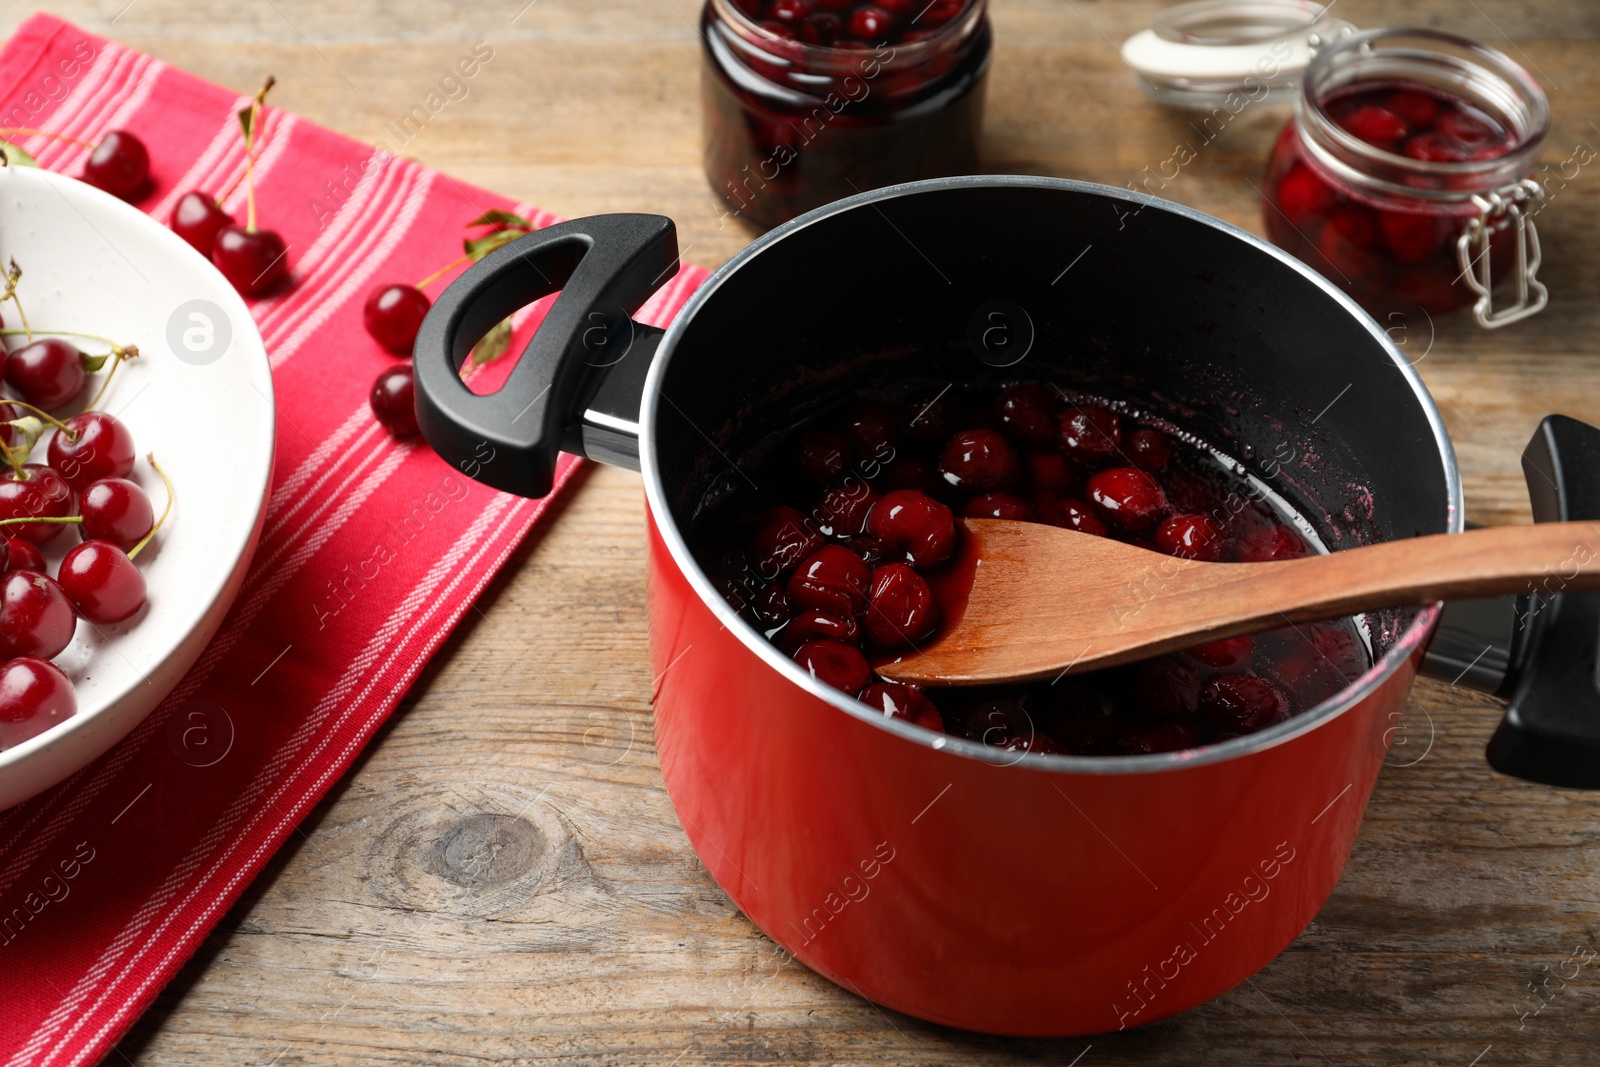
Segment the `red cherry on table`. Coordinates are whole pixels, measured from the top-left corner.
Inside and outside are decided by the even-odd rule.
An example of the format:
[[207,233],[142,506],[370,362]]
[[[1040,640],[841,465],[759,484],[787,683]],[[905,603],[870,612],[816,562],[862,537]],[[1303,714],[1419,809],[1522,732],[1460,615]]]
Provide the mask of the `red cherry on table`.
[[941,473],[948,484],[964,491],[985,492],[996,489],[1012,479],[1018,467],[1016,455],[1004,436],[992,429],[972,429],[959,432],[950,439],[943,451],[940,462]]
[[134,482],[121,478],[107,478],[93,482],[84,489],[80,497],[79,510],[82,519],[81,532],[85,540],[100,540],[116,545],[125,551],[130,549],[150,532],[154,524],[153,508],[145,492]]
[[0,535],[0,540],[5,543],[4,555],[7,561],[3,571],[22,570],[46,571],[46,564],[40,551],[30,542],[20,538],[7,535]]
[[1108,409],[1092,407],[1082,408],[1072,407],[1060,413],[1059,420],[1059,443],[1064,452],[1089,463],[1102,462],[1118,455],[1122,440],[1120,418]]
[[288,274],[287,247],[280,235],[270,230],[251,230],[236,224],[228,224],[217,232],[212,253],[213,263],[241,295],[251,296],[263,294],[278,285]]
[[822,536],[811,521],[797,509],[782,505],[767,510],[758,520],[747,541],[745,549],[748,565],[763,579],[772,579],[793,569],[822,546]]
[[66,595],[58,583],[43,572],[13,570],[0,577],[0,651],[7,657],[30,656],[51,660],[70,644],[76,624],[76,616]]
[[814,677],[853,696],[869,683],[870,669],[861,651],[853,646],[832,640],[814,640],[799,646],[792,658]]
[[789,601],[799,606],[825,612],[840,617],[852,617],[866,607],[872,572],[865,562],[853,552],[839,545],[826,545],[805,560],[788,580],[787,591]]
[[57,430],[47,445],[47,462],[75,489],[81,490],[92,482],[104,478],[122,478],[132,471],[135,459],[135,445],[133,437],[126,425],[112,415],[98,411],[79,413],[64,422],[73,435]]
[[[64,594],[80,615],[92,623],[109,624],[123,621],[138,612],[146,600],[146,586],[140,570],[119,546],[102,540],[90,539],[74,547],[62,561],[59,570],[59,583]],[[0,632],[3,632],[3,616],[0,616]]]
[[865,619],[867,634],[873,644],[883,648],[896,648],[917,641],[931,633],[937,624],[939,615],[931,590],[924,578],[903,563],[888,563],[873,572]]
[[84,163],[82,180],[124,200],[131,201],[139,198],[148,188],[149,158],[147,149],[137,137],[125,131],[112,131],[104,136]]
[[897,490],[885,495],[874,507],[868,519],[868,531],[891,548],[903,550],[907,562],[916,567],[931,567],[950,557],[956,546],[956,534],[953,516],[949,508],[923,493],[915,490]]
[[1125,530],[1136,532],[1150,528],[1165,514],[1169,507],[1164,493],[1158,483],[1145,472],[1132,467],[1119,467],[1101,471],[1092,476],[1086,486],[1089,498],[1112,523]]
[[67,675],[53,664],[31,656],[11,660],[0,667],[0,749],[13,746],[72,716],[76,711],[75,693]]
[[59,338],[43,338],[12,351],[4,362],[5,380],[15,388],[28,403],[47,409],[59,407],[76,397],[82,389],[86,379],[82,353],[73,344]]
[[431,307],[431,300],[414,285],[391,284],[375,288],[368,296],[363,309],[363,320],[366,331],[386,350],[397,355],[410,355],[422,322]]
[[936,732],[944,732],[943,720],[936,706],[922,691],[911,686],[898,683],[880,682],[867,686],[857,698],[875,711],[881,711],[886,717],[903,720]]
[[369,403],[376,419],[395,438],[404,439],[418,436],[420,432],[416,418],[413,367],[408,364],[388,368],[375,380],[369,396]]
[[[72,507],[72,491],[60,474],[50,467],[30,463],[23,466],[21,475],[13,469],[0,474],[0,520],[68,516]],[[3,527],[9,536],[22,539],[37,545],[46,543],[59,535],[67,524],[40,522],[24,522]]]
[[1225,545],[1225,536],[1221,527],[1208,516],[1190,513],[1171,516],[1163,521],[1156,531],[1156,543],[1162,551],[1177,557],[1214,563],[1220,559]]
[[172,230],[208,259],[213,255],[217,235],[224,227],[234,224],[234,218],[224,210],[214,197],[197,191],[191,191],[180,198],[174,210],[171,223]]

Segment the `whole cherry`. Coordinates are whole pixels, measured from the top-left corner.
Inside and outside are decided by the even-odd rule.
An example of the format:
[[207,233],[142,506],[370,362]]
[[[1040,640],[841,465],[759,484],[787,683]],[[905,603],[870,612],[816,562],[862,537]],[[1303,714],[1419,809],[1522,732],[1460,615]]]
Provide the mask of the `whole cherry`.
[[78,509],[83,520],[81,530],[85,541],[98,540],[110,543],[125,551],[131,548],[150,532],[154,524],[154,512],[147,495],[136,483],[123,478],[104,478],[89,484],[81,493]]
[[894,648],[915,642],[932,632],[938,621],[938,611],[929,586],[924,578],[904,563],[888,563],[873,571],[865,620],[868,637],[874,645],[885,648]]
[[823,539],[811,521],[797,509],[784,505],[779,505],[768,510],[759,518],[746,543],[746,558],[750,566],[762,579],[772,579],[794,568],[821,547]]
[[869,683],[870,669],[861,651],[853,646],[832,640],[812,640],[800,646],[792,656],[810,675],[831,686],[853,696]]
[[848,549],[838,545],[826,545],[804,561],[789,579],[787,585],[788,600],[793,604],[847,618],[855,615],[866,607],[872,572],[863,560]]
[[73,344],[60,338],[46,337],[11,351],[4,365],[5,380],[17,390],[28,403],[46,409],[58,407],[78,396],[86,380],[85,355]]
[[0,665],[0,749],[13,746],[74,715],[77,709],[74,690],[65,673],[53,664],[35,657],[20,657]]
[[[32,463],[0,474],[0,520],[52,518],[66,518],[72,509],[72,490],[60,474],[50,467]],[[60,534],[65,524],[53,522],[23,522],[5,526],[8,535],[37,544],[45,544]]]
[[394,438],[403,439],[417,437],[420,432],[416,416],[413,367],[409,364],[389,367],[376,378],[369,395],[369,403],[376,419]]
[[240,293],[249,296],[262,295],[278,285],[288,276],[287,247],[281,236],[272,230],[254,229],[230,223],[217,232],[212,253],[213,263]]
[[[93,623],[108,624],[120,622],[134,615],[146,602],[146,585],[141,572],[120,546],[102,540],[90,539],[76,546],[63,558],[59,571],[59,583],[63,593],[81,616]],[[0,609],[0,637],[4,632],[3,609]]]
[[66,594],[55,580],[40,572],[15,570],[0,576],[0,649],[7,657],[34,656],[51,660],[70,644],[76,624],[76,616]]
[[366,331],[386,350],[397,355],[410,355],[423,320],[432,306],[430,300],[416,285],[390,284],[373,289],[366,299],[363,310],[363,321]]
[[922,691],[911,686],[898,683],[880,682],[867,686],[857,698],[875,711],[881,711],[886,717],[898,719],[938,732],[944,732],[944,724],[937,707]]
[[959,432],[950,439],[941,456],[940,469],[945,481],[955,488],[970,492],[985,492],[999,488],[1013,478],[1017,469],[1017,457],[1007,439],[995,430],[973,429]]
[[57,430],[47,445],[47,461],[74,489],[81,490],[89,484],[103,478],[122,478],[132,471],[135,459],[135,446],[132,433],[125,424],[110,414],[100,411],[87,411],[65,420],[66,431]]
[[1145,472],[1133,467],[1119,467],[1100,471],[1090,478],[1086,486],[1089,498],[1113,524],[1130,531],[1142,531],[1154,525],[1169,508],[1160,485]]
[[8,535],[0,535],[0,541],[4,542],[3,554],[6,561],[4,571],[19,570],[31,570],[45,572],[46,564],[42,554],[34,544],[21,538]]
[[949,508],[923,493],[913,490],[897,490],[887,494],[875,504],[868,518],[868,531],[889,546],[903,551],[908,562],[914,566],[923,567],[932,566],[948,558],[954,550],[957,540],[953,516]]
[[1070,407],[1059,414],[1059,443],[1064,451],[1090,463],[1103,462],[1117,456],[1121,445],[1121,430],[1120,419],[1114,412],[1098,407]]
[[148,189],[149,157],[145,144],[128,131],[110,131],[97,144],[83,165],[82,180],[124,200],[131,201],[138,199]]
[[224,227],[234,224],[234,218],[226,212],[214,197],[197,191],[191,191],[180,198],[173,212],[171,229],[209,260],[214,250],[217,236]]

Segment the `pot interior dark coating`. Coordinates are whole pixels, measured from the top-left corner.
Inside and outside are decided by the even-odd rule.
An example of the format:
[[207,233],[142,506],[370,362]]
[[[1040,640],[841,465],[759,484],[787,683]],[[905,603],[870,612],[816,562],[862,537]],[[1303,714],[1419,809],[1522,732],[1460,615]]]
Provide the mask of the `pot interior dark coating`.
[[[688,526],[715,483],[744,481],[724,457],[739,457],[761,438],[849,391],[911,377],[946,382],[1044,379],[1135,405],[1193,431],[1245,464],[1302,511],[1332,548],[1447,530],[1450,519],[1449,476],[1426,408],[1366,319],[1274,254],[1180,211],[1128,202],[1073,188],[998,185],[916,189],[892,198],[853,206],[786,232],[731,273],[688,322],[662,376],[655,437],[664,490],[680,529]],[[1026,358],[1005,369],[981,361],[967,340],[973,312],[998,299],[1024,308],[1036,334]],[[1381,653],[1416,613],[1387,613],[1373,629]]]

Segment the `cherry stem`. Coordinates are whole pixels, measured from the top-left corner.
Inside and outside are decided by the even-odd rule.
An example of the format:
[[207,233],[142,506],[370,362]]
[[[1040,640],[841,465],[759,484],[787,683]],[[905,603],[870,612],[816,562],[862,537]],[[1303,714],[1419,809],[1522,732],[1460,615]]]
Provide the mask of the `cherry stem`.
[[162,468],[155,459],[153,453],[148,453],[146,459],[161,478],[167,491],[167,502],[160,517],[152,528],[127,554],[129,559],[135,557],[142,548],[150,541],[165,522],[171,510],[175,496],[172,483]]
[[0,450],[5,460],[11,467],[18,481],[31,481],[32,474],[25,469],[26,453],[22,453],[19,459],[18,450],[14,449],[3,441],[0,441]]
[[33,523],[80,524],[84,521],[81,515],[74,515],[70,516],[54,516],[20,517],[0,520],[0,526],[18,524]]
[[416,289],[422,290],[448,272],[471,260],[471,256],[463,255],[428,276],[414,285]]
[[49,425],[66,434],[69,441],[76,442],[78,433],[68,425],[47,412],[26,402],[12,398],[0,398],[0,408],[7,405],[21,408],[39,417]]
[[113,360],[111,368],[107,373],[93,399],[84,410],[89,411],[95,409],[105,394],[113,377],[123,361],[138,354],[137,346],[129,346],[126,350],[117,346],[113,346],[112,356]]
[[31,340],[35,332],[49,335],[78,337],[102,342],[110,348],[113,355],[123,353],[130,356],[138,351],[136,346],[123,346],[109,338],[99,335],[77,331],[45,329],[34,331],[30,329],[0,328],[0,336],[13,336],[26,334]]
[[9,299],[16,305],[19,316],[30,343],[33,339],[33,333],[22,305],[15,291],[23,272],[12,259],[9,264],[9,268],[5,276],[6,282],[6,289],[4,295],[0,297],[0,304]]
[[31,136],[40,136],[50,139],[70,143],[83,148],[94,150],[98,145],[73,137],[36,128],[22,127],[0,127],[0,136],[24,135]]
[[275,77],[269,74],[262,87],[255,96],[251,104],[249,130],[245,138],[246,144],[246,165],[244,177],[247,193],[247,208],[246,231],[253,234],[257,231],[257,220],[253,181],[253,168],[258,144],[260,140],[259,126],[265,97],[275,83]]

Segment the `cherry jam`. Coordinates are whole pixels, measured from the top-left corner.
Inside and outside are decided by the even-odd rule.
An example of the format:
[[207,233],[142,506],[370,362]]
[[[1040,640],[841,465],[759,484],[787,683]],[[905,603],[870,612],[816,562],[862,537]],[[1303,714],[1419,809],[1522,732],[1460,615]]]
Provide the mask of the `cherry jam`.
[[1486,303],[1462,264],[1457,244],[1465,234],[1472,279],[1481,281],[1482,260],[1487,259],[1490,287],[1516,279],[1519,217],[1532,218],[1540,190],[1531,181],[1536,147],[1548,126],[1548,107],[1538,86],[1509,59],[1476,43],[1429,31],[1396,30],[1359,35],[1321,55],[1308,68],[1295,114],[1276,142],[1265,174],[1263,218],[1268,237],[1341,287],[1382,321],[1420,309],[1432,315],[1475,304],[1483,326],[1493,304],[1506,301],[1503,290]]
[[1321,550],[1309,528],[1241,466],[1185,434],[1045,383],[1020,382],[1001,388],[933,387],[851,401],[763,441],[738,464],[758,487],[710,502],[690,526],[690,544],[729,603],[806,672],[888,716],[1009,750],[1111,756],[1183,750],[1257,732],[1317,705],[1359,677],[1372,662],[1366,641],[1352,621],[1307,624],[1212,643],[1132,665],[1032,685],[928,690],[880,680],[870,666],[937,634],[941,619],[959,612],[964,516],[1042,522],[1113,538],[1176,556],[1214,561],[1285,560]]
[[702,89],[708,180],[730,216],[764,229],[841,197],[891,184],[976,171],[978,141],[991,38],[985,0],[707,0],[701,19],[704,61]]

